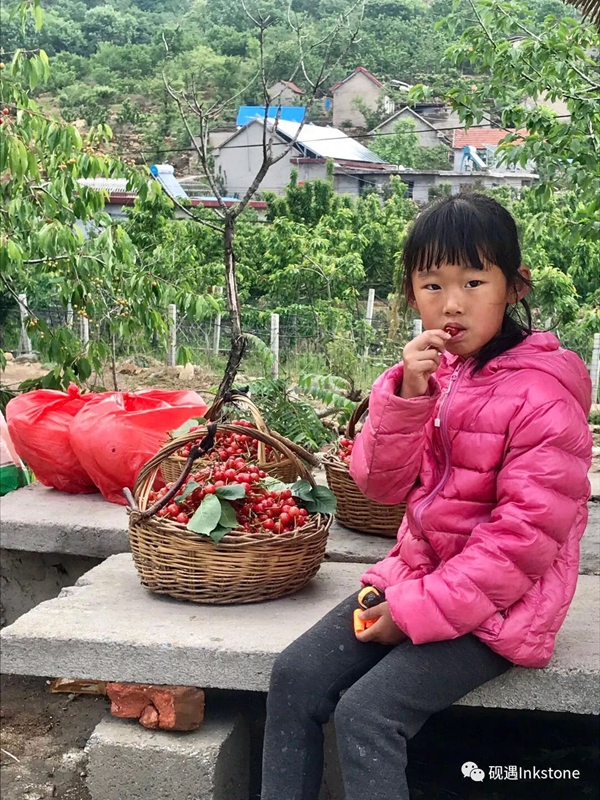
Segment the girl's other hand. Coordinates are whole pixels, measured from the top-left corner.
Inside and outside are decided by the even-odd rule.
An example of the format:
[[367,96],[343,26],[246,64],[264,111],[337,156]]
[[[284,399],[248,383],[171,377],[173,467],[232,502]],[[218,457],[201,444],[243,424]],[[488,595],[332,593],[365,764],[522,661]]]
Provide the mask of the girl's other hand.
[[403,351],[403,359],[404,371],[402,385],[398,395],[405,399],[427,395],[429,379],[439,366],[441,355],[448,340],[452,338],[450,334],[440,328],[426,331],[413,339],[406,345]]
[[394,622],[390,612],[388,603],[384,602],[367,609],[360,613],[360,619],[367,620],[377,619],[376,623],[363,631],[356,634],[357,639],[362,642],[376,642],[386,645],[396,645],[400,643],[408,637]]

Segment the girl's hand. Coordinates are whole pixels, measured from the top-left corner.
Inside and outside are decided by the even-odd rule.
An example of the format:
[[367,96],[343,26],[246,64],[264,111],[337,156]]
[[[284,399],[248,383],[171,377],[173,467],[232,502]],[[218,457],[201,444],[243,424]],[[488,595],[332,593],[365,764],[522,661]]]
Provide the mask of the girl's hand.
[[444,350],[448,340],[452,338],[450,334],[440,328],[426,331],[413,339],[406,345],[403,351],[403,361],[404,369],[403,380],[399,396],[405,399],[427,395],[429,378],[439,367],[441,354]]
[[360,613],[360,618],[364,620],[377,619],[375,624],[361,632],[356,634],[357,639],[362,642],[376,642],[386,645],[396,645],[400,643],[408,637],[394,622],[390,612],[388,603],[384,602],[367,609]]

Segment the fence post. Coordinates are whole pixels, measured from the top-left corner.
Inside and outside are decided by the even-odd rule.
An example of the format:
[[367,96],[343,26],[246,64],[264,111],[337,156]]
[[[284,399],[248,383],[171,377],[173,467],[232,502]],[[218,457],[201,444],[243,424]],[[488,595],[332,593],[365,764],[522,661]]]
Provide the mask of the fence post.
[[423,326],[422,321],[419,317],[413,321],[413,338],[414,338],[419,335],[423,332]]
[[177,309],[175,304],[169,304],[168,309],[169,339],[167,351],[167,366],[172,367],[176,366],[176,341]]
[[73,323],[74,319],[73,308],[71,301],[67,302],[66,320],[66,324],[68,328],[73,328]]
[[21,322],[19,343],[18,350],[19,355],[28,355],[32,353],[32,348],[31,341],[27,334],[26,325],[26,321],[29,315],[28,313],[27,298],[26,294],[18,294],[18,302]]
[[[215,356],[219,356],[220,345],[221,329],[222,317],[219,313],[216,318],[215,326],[214,331],[213,348],[213,352]],[[219,286],[216,290],[218,295],[223,295],[223,287]]]
[[600,378],[600,333],[594,333],[592,357],[590,369],[590,373],[592,382],[592,403],[598,403],[598,394]]
[[85,353],[87,354],[89,347],[89,320],[87,316],[81,314],[80,319],[80,337],[83,347]]
[[273,379],[277,380],[279,376],[279,314],[273,313],[271,316],[271,338],[270,343],[273,356],[272,370],[271,370]]
[[[370,288],[368,294],[367,306],[366,313],[366,324],[372,327],[372,325],[374,308],[375,292],[374,288]],[[364,358],[367,359],[369,350],[369,345],[367,343],[364,350]]]

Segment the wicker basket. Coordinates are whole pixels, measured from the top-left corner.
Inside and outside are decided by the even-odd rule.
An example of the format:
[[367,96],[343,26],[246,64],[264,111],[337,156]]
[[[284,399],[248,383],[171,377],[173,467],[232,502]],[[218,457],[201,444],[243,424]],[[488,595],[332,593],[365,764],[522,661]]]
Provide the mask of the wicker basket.
[[[329,487],[335,495],[337,500],[336,519],[346,527],[363,533],[395,538],[406,509],[406,504],[392,505],[379,504],[365,497],[360,491],[349,473],[349,467],[337,455],[334,449],[323,455],[323,462]],[[367,396],[355,409],[348,423],[347,436],[351,439],[355,438],[357,424],[367,411],[369,398]]]
[[[129,531],[132,554],[143,585],[154,592],[193,602],[212,604],[240,604],[280,598],[298,591],[316,574],[324,557],[328,534],[332,519],[330,515],[315,514],[309,517],[303,527],[287,533],[230,531],[217,545],[210,538],[190,532],[185,525],[157,516],[144,517],[143,512],[147,510],[150,492],[162,463],[182,445],[194,440],[206,433],[205,428],[171,441],[142,468],[133,491],[138,509],[130,510]],[[219,425],[216,430],[252,435],[295,463],[297,475],[315,484],[306,466],[279,439],[261,431],[230,425]]]
[[[274,432],[269,430],[258,408],[246,395],[234,393],[228,398],[227,403],[245,407],[249,412],[257,429],[270,435],[282,443],[305,463],[313,467],[318,466],[319,461],[301,446],[294,443]],[[259,441],[257,465],[271,476],[287,483],[293,483],[299,476],[297,460],[288,458],[280,452],[273,449],[267,458],[264,442]],[[174,453],[163,461],[161,468],[162,475],[166,483],[175,482],[181,473],[186,462],[185,458]],[[217,421],[226,402],[219,398],[205,414],[206,421]]]

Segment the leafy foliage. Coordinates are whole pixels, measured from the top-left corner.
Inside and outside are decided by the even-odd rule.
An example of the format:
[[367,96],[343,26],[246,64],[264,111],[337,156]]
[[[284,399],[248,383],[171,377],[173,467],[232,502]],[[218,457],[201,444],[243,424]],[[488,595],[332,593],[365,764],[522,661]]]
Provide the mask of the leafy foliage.
[[370,144],[370,148],[387,162],[414,169],[446,170],[450,169],[449,159],[451,152],[449,148],[443,145],[432,147],[420,147],[415,124],[412,120],[400,120],[393,126],[393,135],[376,135]]
[[[459,39],[447,49],[447,57],[456,66],[467,65],[471,74],[465,74],[447,94],[462,119],[468,125],[495,118],[508,132],[499,150],[507,163],[524,166],[533,160],[541,179],[533,191],[543,203],[547,203],[555,191],[568,187],[577,193],[569,241],[573,244],[581,237],[596,239],[600,236],[600,64],[598,60],[600,34],[596,28],[569,17],[559,18],[552,12],[540,23],[531,7],[520,0],[457,0],[445,27],[453,37],[462,30]],[[428,90],[420,86],[411,93],[413,97],[426,95]],[[559,113],[549,105],[559,100],[565,109]]]
[[[186,313],[201,314],[219,305],[197,294],[184,279],[174,283],[162,280],[163,264],[141,266],[135,244],[123,225],[116,224],[104,211],[105,193],[86,185],[86,179],[123,177],[138,191],[139,203],[149,215],[158,205],[165,214],[172,213],[172,206],[146,172],[134,171],[126,164],[106,155],[105,150],[112,134],[108,126],[100,124],[83,136],[77,128],[45,113],[32,98],[32,91],[49,76],[49,61],[45,52],[34,53],[16,52],[8,66],[3,64],[0,73],[0,204],[2,208],[2,235],[0,239],[0,261],[2,299],[14,299],[22,292],[32,298],[43,284],[51,295],[66,307],[70,303],[77,323],[51,329],[42,319],[29,316],[29,334],[43,358],[57,365],[40,381],[42,386],[55,388],[87,380],[95,369],[99,371],[109,355],[106,338],[131,336],[142,331],[152,336],[165,330],[164,310],[169,302],[177,302]],[[86,317],[93,321],[88,347],[79,340],[79,319]]]
[[294,396],[288,389],[284,380],[262,379],[251,384],[251,397],[263,414],[266,422],[269,427],[284,434],[287,438],[301,445],[310,451],[317,451],[324,445],[333,440],[333,434],[322,424],[315,411],[309,404]]

